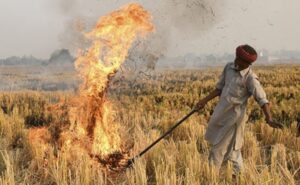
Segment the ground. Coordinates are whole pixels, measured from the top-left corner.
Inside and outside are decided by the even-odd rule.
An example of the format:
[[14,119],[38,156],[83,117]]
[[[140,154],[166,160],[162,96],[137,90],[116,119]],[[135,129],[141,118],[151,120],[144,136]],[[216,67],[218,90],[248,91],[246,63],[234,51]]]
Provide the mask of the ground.
[[[48,154],[41,159],[38,152],[29,141],[29,130],[47,126],[55,120],[60,120],[54,113],[49,112],[48,107],[73,96],[76,92],[78,80],[74,71],[62,71],[41,77],[18,68],[13,68],[6,69],[6,85],[16,83],[13,87],[4,89],[0,94],[1,107],[0,112],[0,184],[138,184],[230,184],[234,182],[238,184],[300,184],[300,137],[297,137],[297,121],[300,117],[300,65],[278,65],[274,66],[259,66],[254,69],[266,91],[275,120],[285,124],[284,130],[273,129],[266,124],[262,112],[252,97],[248,104],[248,111],[249,119],[246,127],[245,142],[242,151],[245,162],[245,170],[237,179],[232,179],[232,164],[225,164],[220,177],[208,165],[208,156],[210,145],[203,139],[207,123],[217,102],[217,99],[209,103],[205,109],[194,115],[156,146],[135,162],[132,169],[116,174],[108,174],[87,158],[70,162],[62,151],[50,150],[55,152]],[[108,98],[114,105],[116,113],[114,122],[121,125],[120,135],[126,148],[130,148],[129,155],[134,156],[162,134],[179,119],[189,112],[195,103],[210,92],[214,87],[222,68],[186,70],[173,70],[153,72],[150,76],[142,76],[132,79],[118,75],[110,85]],[[51,88],[43,88],[43,84],[51,83]],[[57,88],[56,84],[65,84],[62,89]],[[17,83],[21,80],[26,85],[21,86]],[[39,85],[33,84],[34,79]],[[10,89],[15,91],[6,91]]]

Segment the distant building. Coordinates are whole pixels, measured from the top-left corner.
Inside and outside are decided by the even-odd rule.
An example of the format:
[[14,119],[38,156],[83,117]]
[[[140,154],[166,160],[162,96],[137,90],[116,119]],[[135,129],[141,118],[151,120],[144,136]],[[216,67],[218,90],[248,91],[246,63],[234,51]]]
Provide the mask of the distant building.
[[269,61],[269,54],[268,50],[264,49],[259,51],[258,52],[258,61],[270,62]]

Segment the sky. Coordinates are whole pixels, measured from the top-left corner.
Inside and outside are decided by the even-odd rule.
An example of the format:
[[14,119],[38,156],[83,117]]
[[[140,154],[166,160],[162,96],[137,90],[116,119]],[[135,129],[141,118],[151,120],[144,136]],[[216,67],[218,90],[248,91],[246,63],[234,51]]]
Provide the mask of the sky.
[[[149,45],[153,48],[153,52],[161,52],[160,54],[171,57],[182,56],[189,53],[200,54],[212,54],[233,53],[237,45],[247,43],[258,49],[266,49],[272,51],[284,49],[289,50],[300,50],[300,25],[298,20],[300,4],[300,0],[201,0],[139,0],[135,1],[121,0],[0,0],[0,59],[12,56],[34,56],[40,58],[49,58],[52,52],[61,48],[66,48],[74,52],[81,44],[81,31],[88,31],[100,17],[130,2],[138,2],[152,14],[156,32],[148,39],[153,40]],[[78,24],[83,26],[79,29]]]

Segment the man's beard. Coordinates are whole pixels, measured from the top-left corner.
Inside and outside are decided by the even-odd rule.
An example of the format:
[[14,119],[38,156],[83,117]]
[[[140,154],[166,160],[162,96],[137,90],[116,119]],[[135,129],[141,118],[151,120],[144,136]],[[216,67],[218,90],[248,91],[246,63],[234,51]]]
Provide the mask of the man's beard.
[[240,71],[240,69],[238,65],[234,64],[234,68],[236,71]]

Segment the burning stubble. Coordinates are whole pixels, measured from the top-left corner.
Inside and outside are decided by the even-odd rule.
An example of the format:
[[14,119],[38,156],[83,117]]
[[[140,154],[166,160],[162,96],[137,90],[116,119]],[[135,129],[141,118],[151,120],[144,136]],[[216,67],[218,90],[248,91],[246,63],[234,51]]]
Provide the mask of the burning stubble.
[[145,36],[155,29],[151,22],[151,15],[138,4],[129,4],[121,9],[101,18],[93,29],[84,36],[92,43],[88,49],[83,51],[79,51],[75,64],[75,68],[79,72],[82,82],[77,95],[69,101],[55,107],[56,113],[67,115],[67,120],[63,123],[54,123],[47,128],[30,130],[30,140],[34,146],[42,144],[47,154],[47,148],[51,143],[57,145],[57,149],[62,152],[70,154],[70,160],[76,160],[76,156],[80,158],[80,156],[89,156],[93,159],[96,159],[105,166],[110,165],[116,167],[119,161],[126,157],[122,154],[127,152],[122,147],[121,139],[119,133],[119,125],[113,122],[114,112],[113,105],[106,96],[106,92],[110,81],[114,76],[128,55],[128,52],[135,40]]

